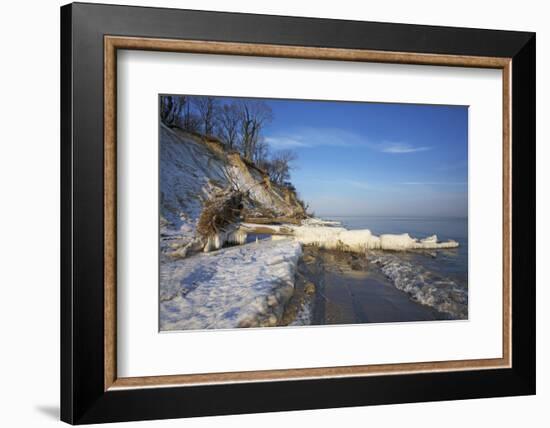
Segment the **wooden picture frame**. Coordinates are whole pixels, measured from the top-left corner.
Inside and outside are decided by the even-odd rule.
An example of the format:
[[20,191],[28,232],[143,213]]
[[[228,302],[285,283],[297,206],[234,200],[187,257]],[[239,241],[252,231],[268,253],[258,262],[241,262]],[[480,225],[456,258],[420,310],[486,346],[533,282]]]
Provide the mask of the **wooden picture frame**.
[[[70,4],[61,9],[62,192],[61,395],[62,420],[73,424],[331,407],[528,394],[535,393],[535,185],[535,34],[529,33],[360,22],[86,4]],[[117,49],[373,62],[489,68],[503,70],[503,287],[503,358],[396,364],[126,378],[116,377],[116,55]]]

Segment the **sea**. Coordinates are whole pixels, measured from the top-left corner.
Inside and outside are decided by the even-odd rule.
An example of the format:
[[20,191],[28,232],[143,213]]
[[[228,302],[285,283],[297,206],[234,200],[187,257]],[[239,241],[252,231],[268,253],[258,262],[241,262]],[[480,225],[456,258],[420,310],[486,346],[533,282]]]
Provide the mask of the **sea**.
[[378,269],[394,286],[408,294],[411,299],[448,315],[449,319],[468,319],[468,218],[432,217],[391,217],[369,216],[320,216],[324,219],[339,221],[343,227],[351,230],[368,229],[375,235],[408,233],[411,237],[420,239],[436,234],[439,241],[454,240],[459,243],[459,247],[454,249],[430,250],[418,250],[402,252],[375,251],[368,255],[372,269]]

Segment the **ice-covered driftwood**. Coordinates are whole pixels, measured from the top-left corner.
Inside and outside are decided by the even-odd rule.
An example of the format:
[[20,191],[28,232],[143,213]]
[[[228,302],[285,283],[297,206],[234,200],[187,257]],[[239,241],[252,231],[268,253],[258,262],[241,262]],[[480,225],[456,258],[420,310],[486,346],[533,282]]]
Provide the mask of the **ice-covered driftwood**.
[[184,258],[191,252],[195,253],[200,251],[208,252],[220,249],[226,244],[242,245],[246,243],[248,235],[271,235],[274,239],[283,238],[290,238],[304,245],[310,245],[322,248],[359,253],[363,253],[372,249],[399,251],[422,249],[429,250],[455,248],[459,246],[458,242],[450,240],[444,242],[438,241],[437,236],[432,235],[423,239],[412,238],[408,233],[400,234],[383,234],[379,236],[375,235],[368,229],[348,230],[342,227],[325,226],[322,222],[310,222],[300,226],[289,224],[278,225],[268,224],[242,223],[230,225],[207,237],[197,238],[186,246],[171,253],[173,257]]
[[312,245],[327,249],[334,249],[353,252],[364,252],[370,249],[377,249],[399,251],[417,249],[434,249],[455,248],[459,246],[458,242],[451,240],[444,242],[438,242],[436,234],[421,240],[413,238],[408,234],[383,234],[379,236],[373,235],[369,229],[353,230],[348,230],[342,227],[311,226],[277,225],[257,225],[250,223],[242,223],[240,230],[247,233],[266,233],[276,236],[280,235],[291,236],[297,241],[305,245]]

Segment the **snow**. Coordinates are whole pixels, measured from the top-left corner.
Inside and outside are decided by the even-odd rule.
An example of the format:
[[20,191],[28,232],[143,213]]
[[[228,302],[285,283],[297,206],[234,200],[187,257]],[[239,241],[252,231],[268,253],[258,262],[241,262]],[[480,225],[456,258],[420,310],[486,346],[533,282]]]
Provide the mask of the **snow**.
[[161,263],[160,314],[160,330],[175,330],[275,326],[280,321],[285,305],[293,294],[296,267],[302,252],[300,244],[290,239],[273,241],[266,240],[239,246],[227,248],[215,252],[195,255],[186,259]]
[[[184,140],[174,131],[161,124],[160,135],[160,203],[161,225],[161,237],[167,237],[173,240],[179,239],[182,245],[191,242],[195,235],[196,225],[202,209],[203,200],[209,197],[215,189],[225,186],[227,182],[224,162],[200,143],[190,138]],[[166,244],[167,239],[161,239],[161,244]]]

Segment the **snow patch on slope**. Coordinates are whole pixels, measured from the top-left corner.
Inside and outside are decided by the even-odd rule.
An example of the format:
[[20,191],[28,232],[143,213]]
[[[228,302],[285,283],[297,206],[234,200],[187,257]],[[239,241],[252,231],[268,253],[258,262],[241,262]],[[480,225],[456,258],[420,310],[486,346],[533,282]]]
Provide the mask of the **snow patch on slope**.
[[[215,192],[230,188],[248,193],[245,203],[246,207],[252,211],[256,209],[264,209],[276,215],[287,216],[304,210],[296,203],[285,199],[283,190],[270,182],[266,175],[252,165],[245,162],[238,153],[227,154],[200,138],[177,129],[170,129],[161,123],[160,128],[160,212],[161,253],[165,254],[185,247],[196,239],[196,228],[203,206],[203,202],[212,197]],[[211,242],[207,243],[207,249],[218,249],[227,241],[242,241],[241,236],[229,236],[233,231],[227,230],[225,236],[212,237]],[[184,257],[188,251],[182,249],[180,252]]]
[[223,188],[227,183],[224,161],[216,156],[200,143],[190,138],[183,141],[181,137],[161,124],[160,135],[160,182],[161,236],[168,238],[178,238],[188,242],[194,237],[197,222],[201,212],[203,203],[217,188]]

